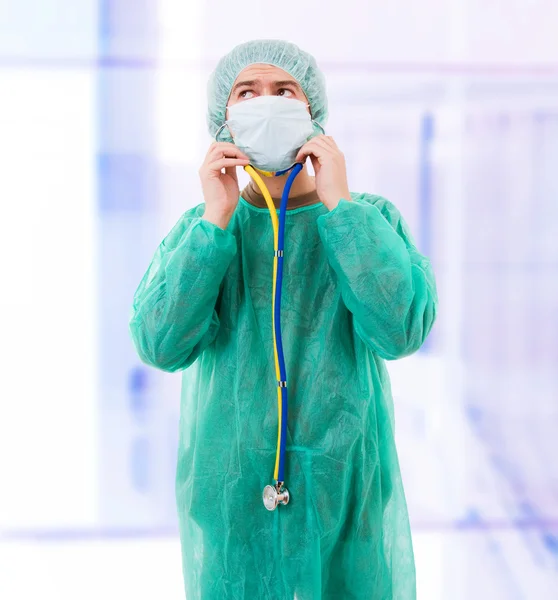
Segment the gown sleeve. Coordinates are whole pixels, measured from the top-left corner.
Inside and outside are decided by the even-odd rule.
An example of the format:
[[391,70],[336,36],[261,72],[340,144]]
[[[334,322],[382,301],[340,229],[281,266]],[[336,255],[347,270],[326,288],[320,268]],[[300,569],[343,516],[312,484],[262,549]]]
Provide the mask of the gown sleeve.
[[134,295],[129,324],[129,330],[137,352],[142,362],[168,372],[172,372],[189,367],[215,338],[219,327],[219,319],[216,306],[222,280],[237,250],[236,238],[233,234],[201,218],[198,214],[203,214],[202,204],[184,213],[159,246]]
[[436,318],[438,300],[435,278],[430,261],[417,250],[408,226],[396,207],[389,201],[378,196],[365,195],[349,201],[344,199],[331,211],[318,217],[318,228],[331,267],[336,273],[344,303],[353,316],[353,323],[356,332],[366,345],[386,360],[394,360],[410,355],[420,348],[430,331]]

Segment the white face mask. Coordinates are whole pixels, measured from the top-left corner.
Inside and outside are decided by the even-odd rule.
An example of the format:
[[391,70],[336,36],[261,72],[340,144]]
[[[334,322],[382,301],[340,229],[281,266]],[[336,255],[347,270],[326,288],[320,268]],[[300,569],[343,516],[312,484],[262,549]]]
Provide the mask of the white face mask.
[[255,167],[263,171],[277,172],[287,169],[294,164],[297,153],[314,132],[313,122],[304,102],[290,98],[266,95],[247,100],[228,107],[229,117],[225,124],[233,136],[235,145],[247,155]]

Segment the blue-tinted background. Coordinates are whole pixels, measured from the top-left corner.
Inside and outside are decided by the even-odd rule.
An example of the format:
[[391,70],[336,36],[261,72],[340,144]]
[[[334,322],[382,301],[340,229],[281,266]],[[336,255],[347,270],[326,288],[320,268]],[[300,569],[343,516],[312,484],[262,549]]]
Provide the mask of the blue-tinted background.
[[423,349],[412,357],[389,363],[396,406],[397,439],[415,541],[420,600],[553,600],[558,598],[558,232],[558,5],[550,0],[525,2],[465,0],[308,2],[221,2],[217,0],[0,0],[0,247],[2,262],[0,309],[0,599],[182,598],[182,581],[174,499],[174,480],[180,376],[161,373],[140,364],[126,331],[133,294],[159,242],[186,209],[203,201],[197,171],[210,141],[205,129],[205,81],[217,59],[237,43],[257,37],[289,38],[315,55],[327,76],[331,116],[328,129],[347,156],[351,189],[385,195],[401,209],[422,252],[431,258],[438,277],[440,316]]

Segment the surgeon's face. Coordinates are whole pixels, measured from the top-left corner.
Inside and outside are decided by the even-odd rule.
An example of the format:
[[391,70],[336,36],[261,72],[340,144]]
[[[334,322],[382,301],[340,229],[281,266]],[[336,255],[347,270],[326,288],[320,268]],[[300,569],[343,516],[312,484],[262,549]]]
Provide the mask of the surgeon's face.
[[261,64],[255,64],[247,67],[241,72],[235,81],[229,98],[228,105],[233,105],[259,96],[268,95],[277,95],[302,101],[307,103],[307,99],[300,86],[293,77],[283,70],[271,65]]

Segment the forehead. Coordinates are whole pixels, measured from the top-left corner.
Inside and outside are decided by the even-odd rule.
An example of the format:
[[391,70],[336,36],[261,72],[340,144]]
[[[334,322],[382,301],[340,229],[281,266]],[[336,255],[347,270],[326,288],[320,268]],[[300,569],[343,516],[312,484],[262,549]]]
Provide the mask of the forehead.
[[290,80],[296,83],[296,80],[289,74],[285,71],[275,66],[266,64],[254,64],[248,66],[240,72],[234,83],[238,82],[240,80],[252,80],[261,79],[271,81],[277,80],[278,81],[285,81]]

